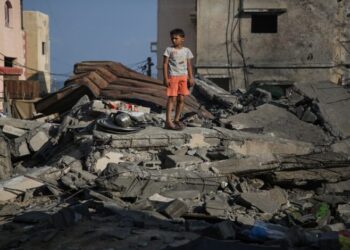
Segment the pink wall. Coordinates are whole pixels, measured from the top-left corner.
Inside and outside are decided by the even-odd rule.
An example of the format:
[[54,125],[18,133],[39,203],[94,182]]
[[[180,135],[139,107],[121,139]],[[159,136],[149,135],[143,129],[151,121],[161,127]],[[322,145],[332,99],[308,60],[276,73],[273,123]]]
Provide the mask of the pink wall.
[[[4,11],[7,0],[0,0],[0,66],[4,66],[4,56],[16,58],[16,62],[22,65],[25,65],[25,39],[24,32],[21,26],[21,11],[20,0],[8,0],[12,6],[10,20],[10,24],[8,28],[5,24],[5,11]],[[4,96],[3,95],[3,76],[0,75],[0,98]],[[25,79],[25,75],[24,73],[19,77],[20,81]],[[2,105],[0,104],[0,110],[2,110]],[[0,99],[0,103],[2,100]]]

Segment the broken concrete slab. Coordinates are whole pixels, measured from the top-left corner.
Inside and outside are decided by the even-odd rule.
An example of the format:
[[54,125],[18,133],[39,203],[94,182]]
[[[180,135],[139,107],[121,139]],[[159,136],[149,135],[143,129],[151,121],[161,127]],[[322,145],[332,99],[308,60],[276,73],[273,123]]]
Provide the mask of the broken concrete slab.
[[12,166],[10,150],[7,142],[1,135],[0,138],[0,180],[2,180],[6,179],[10,177],[13,171],[13,167]]
[[178,199],[175,199],[175,200],[169,203],[161,212],[170,218],[175,219],[173,218],[178,218],[184,215],[188,210],[187,204],[184,202]]
[[188,145],[192,147],[200,147],[212,145],[218,145],[220,142],[220,134],[217,132],[210,129],[202,128],[187,128],[181,131],[177,131],[162,129],[155,127],[150,126],[137,133],[131,134],[123,134],[115,135],[102,132],[97,130],[93,130],[94,138],[97,142],[104,143],[110,142],[110,145],[114,148],[158,148],[167,147],[170,145],[177,146],[181,146]]
[[251,156],[243,158],[232,158],[225,160],[204,163],[201,165],[211,169],[215,169],[214,172],[218,171],[217,172],[221,174],[231,174],[242,175],[254,172],[254,173],[268,171],[279,168],[279,164],[272,162],[262,162],[260,158]]
[[213,199],[207,199],[204,204],[206,213],[212,216],[218,217],[225,218],[227,217],[228,213],[229,206],[226,199],[223,197],[216,197]]
[[281,205],[285,204],[288,202],[287,197],[287,195],[285,191],[279,188],[275,187],[274,189],[257,192],[242,193],[240,196],[241,199],[248,204],[257,208],[263,212],[273,214],[277,212],[280,209]]
[[167,155],[165,160],[164,165],[163,163],[164,168],[175,168],[182,167],[193,166],[198,165],[203,162],[200,158],[194,156],[186,155],[181,156],[175,155]]
[[275,160],[278,155],[284,156],[293,155],[306,155],[311,153],[315,150],[315,146],[311,143],[286,139],[279,138],[269,135],[258,135],[258,134],[236,131],[218,127],[213,128],[221,133],[223,138],[223,145],[233,150],[236,154],[240,154],[246,156],[250,156],[257,157],[261,159],[261,161],[268,161]]
[[47,134],[47,133],[41,130],[39,131],[33,135],[28,139],[28,143],[30,147],[31,150],[35,152],[39,151],[49,140],[50,138]]
[[4,126],[6,125],[21,129],[32,130],[39,127],[43,125],[44,123],[36,121],[25,120],[10,118],[5,117],[1,117],[0,120],[0,126]]
[[348,112],[348,108],[350,104],[350,93],[343,87],[330,82],[308,83],[303,82],[299,82],[294,84],[295,90],[310,99],[315,101],[312,103],[318,107],[317,113],[319,117],[327,128],[333,135],[344,139],[350,137],[350,113]]
[[43,168],[36,169],[29,173],[25,176],[18,176],[13,178],[6,181],[0,182],[0,201],[6,201],[11,200],[15,198],[19,195],[24,193],[25,192],[30,189],[34,189],[45,185],[45,183],[39,180],[39,177],[52,169],[51,167],[41,167]]
[[22,136],[23,135],[29,131],[26,130],[17,128],[13,126],[7,125],[5,125],[2,130],[3,132],[4,133],[11,136],[18,137]]
[[264,134],[268,134],[274,137],[283,138],[292,140],[309,142],[318,145],[323,145],[328,142],[328,138],[321,128],[311,124],[306,123],[300,120],[292,113],[282,108],[269,104],[265,104],[260,106],[255,110],[248,113],[242,113],[220,120],[232,129],[246,131],[255,131],[260,130]]
[[210,101],[218,103],[225,107],[229,109],[240,110],[243,108],[239,101],[238,97],[235,96],[223,89],[219,87],[214,83],[207,79],[201,79],[203,80],[196,79],[195,90],[205,97],[207,101]]
[[[307,184],[311,182],[334,182],[332,183],[338,182],[342,180],[350,179],[350,167],[343,167],[341,168],[319,169],[302,170],[292,171],[276,171],[270,174],[271,179],[273,183],[283,184],[287,184],[289,185],[293,184],[298,186]],[[326,187],[332,188],[328,185],[332,184],[326,184]]]

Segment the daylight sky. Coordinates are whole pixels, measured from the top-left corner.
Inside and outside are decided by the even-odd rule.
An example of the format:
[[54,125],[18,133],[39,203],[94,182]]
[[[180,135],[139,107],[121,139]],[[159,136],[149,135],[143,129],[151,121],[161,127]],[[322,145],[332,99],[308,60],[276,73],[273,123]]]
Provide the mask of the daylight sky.
[[[83,60],[109,60],[118,61],[128,66],[137,67],[133,64],[146,60],[149,55],[155,63],[156,58],[156,54],[150,52],[150,43],[156,41],[157,27],[156,21],[157,15],[157,0],[46,0],[24,0],[24,10],[37,10],[49,15],[50,21],[51,57],[51,72],[70,75],[74,64]],[[64,80],[64,77],[53,76],[57,80]]]

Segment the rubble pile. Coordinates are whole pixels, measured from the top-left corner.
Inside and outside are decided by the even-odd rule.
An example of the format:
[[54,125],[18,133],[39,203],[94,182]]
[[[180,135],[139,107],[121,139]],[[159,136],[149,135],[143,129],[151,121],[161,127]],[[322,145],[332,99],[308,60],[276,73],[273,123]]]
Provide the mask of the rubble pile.
[[259,82],[246,91],[238,90],[231,94],[204,79],[198,79],[188,102],[188,108],[182,119],[187,126],[183,131],[164,130],[164,112],[154,106],[164,107],[163,87],[155,80],[137,74],[119,64],[107,62],[84,62],[75,66],[75,76],[68,80],[65,88],[39,101],[36,106],[46,117],[36,120],[20,120],[1,117],[0,158],[0,249],[240,249],[349,249],[350,201],[350,143],[349,139],[350,119],[350,92],[346,89],[328,82],[317,83]]

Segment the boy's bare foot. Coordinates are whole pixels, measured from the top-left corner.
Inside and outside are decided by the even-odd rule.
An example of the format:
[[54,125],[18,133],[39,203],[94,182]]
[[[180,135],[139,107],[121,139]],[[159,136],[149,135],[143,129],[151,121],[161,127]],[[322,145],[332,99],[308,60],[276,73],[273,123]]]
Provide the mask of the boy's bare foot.
[[178,125],[174,123],[167,122],[165,125],[165,129],[174,130],[183,130],[181,129],[183,128]]
[[186,127],[184,123],[180,121],[174,121],[174,124],[178,126],[182,129],[184,129]]

